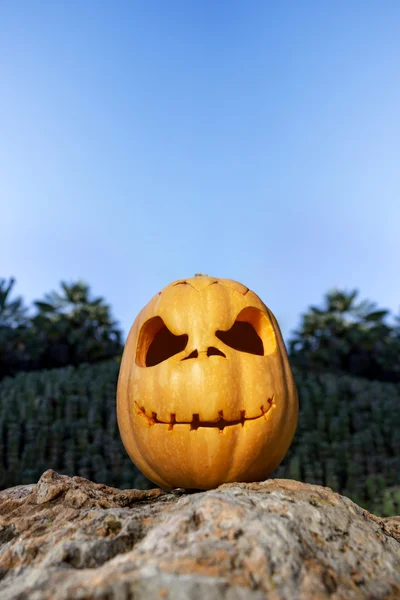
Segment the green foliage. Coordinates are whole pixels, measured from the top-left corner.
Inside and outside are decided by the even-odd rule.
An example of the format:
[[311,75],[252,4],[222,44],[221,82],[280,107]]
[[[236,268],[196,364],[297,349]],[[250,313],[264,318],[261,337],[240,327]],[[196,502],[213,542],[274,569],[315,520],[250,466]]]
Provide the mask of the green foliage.
[[[378,309],[375,304],[366,300],[356,303],[357,291],[347,292],[334,290],[325,295],[325,305],[322,309],[311,305],[308,312],[302,316],[301,326],[289,343],[289,352],[292,364],[311,370],[327,370],[338,373],[345,373],[369,379],[385,381],[400,381],[400,364],[398,358],[400,351],[400,330],[398,326],[389,326],[386,321],[389,314],[387,310]],[[400,322],[398,317],[395,321]]]
[[71,366],[61,369],[35,372],[27,374],[21,373],[12,378],[6,378],[0,384],[0,488],[10,487],[18,484],[35,482],[44,471],[50,468],[71,476],[77,475],[120,488],[135,487],[137,478],[145,486],[152,486],[137,470],[124,450],[119,434],[116,417],[116,387],[119,364],[113,361],[92,366],[82,365],[77,368]]
[[23,304],[23,300],[20,296],[11,301],[11,292],[16,280],[12,278],[7,282],[4,278],[0,278],[0,327],[17,327],[26,324],[27,316],[26,318],[27,309]]
[[274,473],[273,477],[284,478],[292,477],[300,471],[302,481],[330,487],[334,490],[349,497],[363,507],[379,515],[400,514],[400,385],[391,383],[381,383],[348,376],[339,376],[329,373],[313,374],[294,368],[294,374],[299,393],[300,412],[298,428],[293,442],[284,460]]
[[30,351],[29,320],[27,316],[27,309],[24,305],[21,297],[17,297],[12,300],[11,295],[15,282],[13,278],[8,281],[0,277],[0,348],[1,352],[0,373],[0,379],[21,369],[26,369],[29,363]]
[[34,301],[38,312],[32,319],[33,326],[37,335],[42,341],[43,348],[40,362],[49,368],[67,365],[76,365],[86,362],[92,363],[112,357],[122,352],[121,334],[115,321],[112,320],[109,307],[101,297],[91,299],[89,287],[85,282],[77,282],[69,285],[65,282],[61,282],[62,293],[53,292],[45,296],[43,301]]
[[122,351],[121,333],[112,317],[110,308],[101,297],[92,298],[88,284],[80,281],[70,284],[61,281],[61,292],[52,292],[45,295],[43,299],[34,302],[35,314],[28,318],[21,297],[11,301],[10,293],[14,283],[13,279],[8,283],[4,280],[0,280],[0,346],[2,350],[2,362],[0,368],[0,379],[7,375],[14,375],[20,371],[28,371],[59,367],[84,363],[95,363],[120,355]]

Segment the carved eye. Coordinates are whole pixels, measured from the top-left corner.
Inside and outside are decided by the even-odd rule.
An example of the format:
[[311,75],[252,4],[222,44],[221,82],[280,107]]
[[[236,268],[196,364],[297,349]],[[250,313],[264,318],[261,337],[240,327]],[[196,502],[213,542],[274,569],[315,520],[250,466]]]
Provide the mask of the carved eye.
[[227,331],[217,331],[216,336],[225,344],[236,350],[258,355],[264,355],[264,349],[262,341],[252,325],[246,322],[241,322],[235,321],[231,329]]
[[276,338],[271,324],[266,314],[257,308],[251,307],[247,307],[240,312],[231,328],[226,331],[217,330],[215,336],[225,344],[235,350],[261,356],[270,354],[276,349]]
[[143,326],[140,332],[136,355],[136,362],[138,366],[145,367],[149,367],[154,366],[172,357],[185,349],[188,341],[188,334],[183,334],[178,336],[173,334],[167,327],[161,317],[155,317],[148,320]]

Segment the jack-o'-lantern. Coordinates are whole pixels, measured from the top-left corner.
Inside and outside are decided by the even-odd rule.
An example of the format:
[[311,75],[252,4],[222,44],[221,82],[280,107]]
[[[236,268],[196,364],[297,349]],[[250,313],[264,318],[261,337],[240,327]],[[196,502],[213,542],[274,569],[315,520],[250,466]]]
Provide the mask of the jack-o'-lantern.
[[282,461],[293,439],[298,421],[298,397],[282,336],[275,317],[256,294],[240,283],[227,279],[219,279],[201,275],[171,283],[155,296],[139,313],[129,333],[124,350],[119,374],[117,394],[117,418],[122,441],[131,459],[147,478],[163,488],[210,489],[227,482],[247,482],[264,480]]

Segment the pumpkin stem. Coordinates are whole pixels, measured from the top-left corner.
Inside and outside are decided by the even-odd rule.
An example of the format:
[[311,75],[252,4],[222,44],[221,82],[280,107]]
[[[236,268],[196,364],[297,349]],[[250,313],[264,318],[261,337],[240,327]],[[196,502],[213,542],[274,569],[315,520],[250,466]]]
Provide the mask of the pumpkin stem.
[[203,273],[195,273],[195,275],[193,276],[197,277],[204,276],[208,277],[208,275]]

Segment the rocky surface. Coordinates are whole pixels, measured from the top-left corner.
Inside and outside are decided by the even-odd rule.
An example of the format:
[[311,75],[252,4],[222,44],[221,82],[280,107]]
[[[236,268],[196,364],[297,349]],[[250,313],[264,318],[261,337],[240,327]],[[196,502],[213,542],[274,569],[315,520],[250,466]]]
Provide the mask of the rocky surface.
[[62,476],[51,470],[45,472],[36,485],[21,486],[0,492],[0,600],[92,599],[113,600],[161,599],[242,600],[284,600],[400,599],[400,517],[381,519],[367,512],[348,499],[323,487],[276,479],[254,484],[227,484],[208,492],[172,494],[159,489],[144,491],[115,489],[77,477]]

